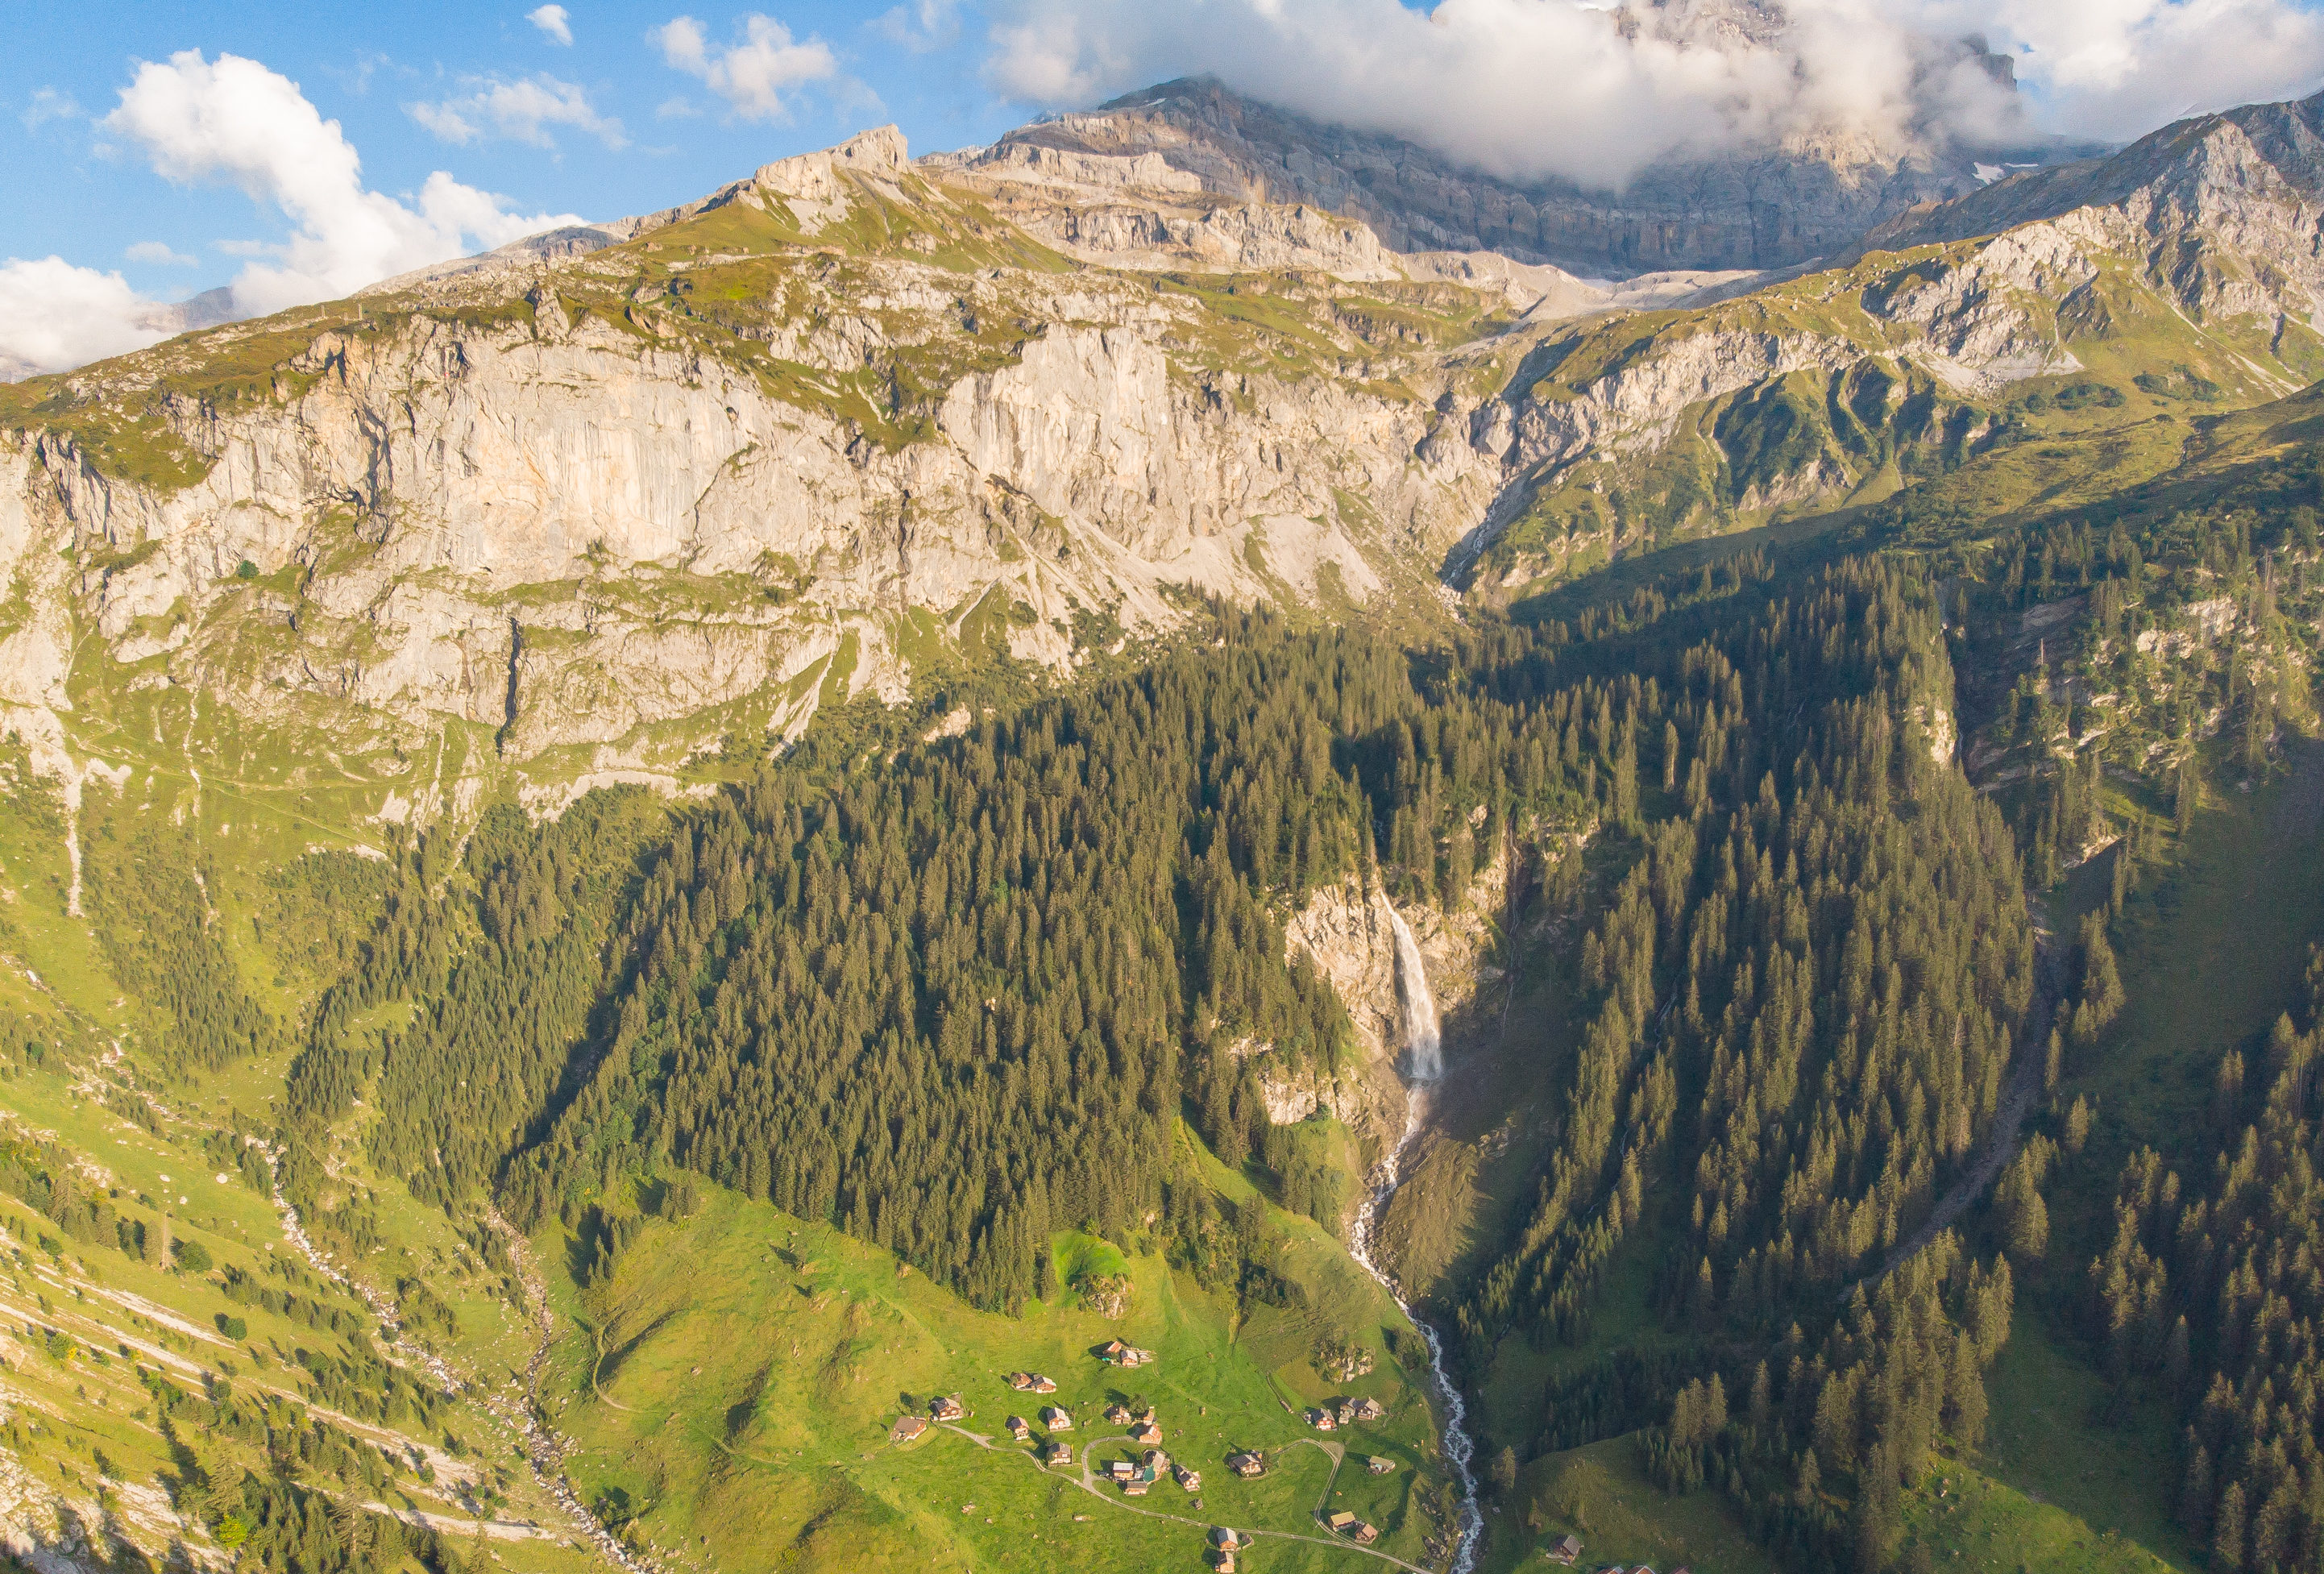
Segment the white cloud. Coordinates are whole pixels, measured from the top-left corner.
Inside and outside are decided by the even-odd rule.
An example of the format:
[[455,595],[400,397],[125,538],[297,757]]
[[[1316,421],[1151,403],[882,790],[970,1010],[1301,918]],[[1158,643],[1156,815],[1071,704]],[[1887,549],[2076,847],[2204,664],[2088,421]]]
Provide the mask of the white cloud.
[[702,112],[687,96],[680,94],[668,98],[657,107],[656,116],[662,119],[699,117]]
[[957,0],[911,0],[911,4],[897,5],[867,24],[889,40],[918,54],[946,47],[958,38]]
[[164,242],[149,240],[134,243],[124,249],[124,255],[129,261],[163,266],[198,266],[198,258],[176,251]]
[[364,187],[358,154],[335,121],[325,121],[293,82],[254,60],[222,53],[214,62],[189,50],[163,63],[143,62],[103,125],[144,148],[156,171],[179,183],[229,182],[288,218],[294,234],[272,251],[273,262],[247,264],[233,283],[237,307],[260,313],[340,296],[384,277],[575,221],[572,216],[511,214],[502,199],[436,171],[410,203]]
[[786,94],[805,84],[833,79],[838,75],[837,61],[829,47],[817,38],[798,42],[784,23],[755,12],[742,18],[737,42],[724,46],[713,46],[701,22],[683,14],[648,34],[659,46],[669,66],[696,77],[725,100],[735,115],[745,120],[787,122],[792,114]]
[[0,376],[18,376],[62,369],[141,347],[165,337],[165,330],[145,319],[153,304],[140,298],[117,272],[106,273],[75,265],[53,255],[39,260],[8,259],[0,264]]
[[545,74],[513,81],[495,77],[465,79],[463,94],[437,103],[419,102],[405,106],[413,118],[441,140],[461,145],[483,136],[497,135],[542,148],[556,145],[547,128],[553,125],[569,126],[595,136],[610,150],[627,146],[627,137],[619,119],[601,116],[589,102],[586,89]]
[[[989,80],[1010,97],[1043,106],[1078,106],[1175,76],[1211,72],[1234,88],[1316,117],[1405,136],[1490,172],[1521,181],[1554,176],[1614,186],[1665,155],[1844,127],[1893,139],[1932,123],[1983,141],[2022,135],[2026,114],[2054,129],[2086,136],[2126,139],[2186,110],[2308,92],[2324,71],[2324,18],[2292,0],[1788,0],[1775,22],[1746,7],[1676,4],[1616,14],[1571,0],[1443,0],[1424,12],[1393,0],[1215,0],[1171,6],[1147,0],[994,0]],[[1958,42],[1975,33],[2012,59],[2027,92],[2016,100],[1997,87]]]
[[526,14],[526,19],[554,42],[569,47],[574,42],[569,23],[569,14],[562,5],[550,4],[542,5]]
[[79,118],[83,112],[76,99],[69,93],[47,86],[34,91],[27,106],[18,117],[28,133],[51,121]]

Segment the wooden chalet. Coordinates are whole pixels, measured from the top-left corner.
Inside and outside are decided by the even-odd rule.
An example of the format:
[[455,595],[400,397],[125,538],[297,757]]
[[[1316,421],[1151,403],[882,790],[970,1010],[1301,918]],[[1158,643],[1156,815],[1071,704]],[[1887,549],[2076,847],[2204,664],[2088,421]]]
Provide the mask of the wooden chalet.
[[937,1398],[931,1403],[931,1415],[934,1420],[940,1422],[957,1421],[964,1418],[967,1413],[958,1394]]
[[1315,1430],[1328,1431],[1336,1430],[1338,1424],[1332,1412],[1319,1407],[1309,1407],[1304,1412],[1303,1420]]
[[1020,1416],[1011,1415],[1007,1418],[1004,1428],[1014,1440],[1021,1442],[1029,1440],[1030,1428],[1028,1422]]
[[1369,1545],[1377,1541],[1379,1532],[1377,1528],[1367,1522],[1359,1522],[1347,1534],[1359,1544]]
[[891,1427],[889,1436],[890,1443],[901,1444],[911,1441],[926,1431],[930,1424],[927,1419],[917,1415],[906,1415],[899,1418]]
[[1198,1492],[1201,1488],[1201,1476],[1199,1472],[1181,1464],[1174,1468],[1175,1478],[1181,1488],[1189,1493]]
[[1355,1401],[1349,1408],[1349,1419],[1360,1422],[1372,1422],[1384,1419],[1386,1412],[1384,1408],[1376,1399],[1365,1397]]
[[1102,1412],[1104,1420],[1110,1424],[1127,1426],[1130,1424],[1133,1419],[1131,1412],[1123,1404],[1117,1403],[1107,1405]]
[[1073,1451],[1068,1445],[1061,1441],[1050,1441],[1043,1452],[1042,1462],[1048,1467],[1068,1467],[1073,1461]]
[[1577,1536],[1568,1533],[1544,1550],[1544,1556],[1550,1561],[1569,1567],[1572,1566],[1578,1561],[1584,1546]]
[[1130,1346],[1117,1338],[1109,1341],[1099,1349],[1099,1358],[1107,1365],[1127,1367],[1138,1366],[1151,1363],[1155,1358],[1152,1352]]
[[1263,1455],[1250,1451],[1240,1451],[1229,1455],[1227,1461],[1229,1468],[1240,1477],[1253,1478],[1263,1476],[1266,1468]]
[[1132,1430],[1130,1435],[1131,1440],[1138,1445],[1149,1447],[1160,1444],[1163,1439],[1163,1431],[1157,1422],[1149,1420]]
[[1045,1430],[1058,1431],[1073,1430],[1074,1421],[1068,1412],[1058,1407],[1044,1407],[1039,1415],[1039,1421]]
[[1239,1550],[1243,1546],[1243,1540],[1231,1527],[1215,1526],[1209,1532],[1209,1539],[1214,1547],[1230,1551]]
[[1377,1456],[1367,1457],[1366,1467],[1369,1473],[1377,1476],[1391,1473],[1396,1468],[1395,1460]]
[[1137,1468],[1133,1462],[1126,1459],[1118,1459],[1111,1462],[1108,1468],[1109,1477],[1118,1483],[1128,1481],[1135,1471]]
[[1012,1391],[1028,1391],[1032,1384],[1033,1379],[1029,1374],[1020,1371],[1009,1374],[1006,1379],[1007,1384]]
[[1216,1574],[1236,1574],[1237,1563],[1234,1552],[1224,1549],[1213,1549],[1209,1555],[1211,1565]]
[[1158,1472],[1171,1468],[1172,1461],[1167,1451],[1157,1448],[1147,1449],[1139,1463]]

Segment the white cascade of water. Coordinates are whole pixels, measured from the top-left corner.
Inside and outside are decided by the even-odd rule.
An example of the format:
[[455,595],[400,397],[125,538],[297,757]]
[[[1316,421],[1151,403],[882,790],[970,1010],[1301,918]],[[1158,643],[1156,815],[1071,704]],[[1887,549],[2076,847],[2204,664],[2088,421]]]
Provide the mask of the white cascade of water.
[[1404,919],[1390,911],[1397,942],[1399,985],[1404,1002],[1408,1074],[1407,1123],[1396,1145],[1373,1171],[1351,1234],[1350,1255],[1386,1289],[1421,1336],[1428,1352],[1431,1377],[1444,1413],[1443,1451],[1462,1486],[1459,1538],[1449,1574],[1473,1574],[1483,1526],[1473,1467],[1475,1442],[1467,1427],[1466,1400],[1448,1373],[1442,1338],[1431,1325],[1418,1318],[1399,1287],[1375,1260],[1379,1223],[1400,1181],[1402,1159],[1423,1128],[1430,1088],[1443,1077],[1441,1029],[1417,947]]
[[1397,978],[1403,1005],[1410,1080],[1432,1084],[1443,1077],[1440,1022],[1425,975],[1423,960],[1412,932],[1403,918],[1391,910],[1390,915],[1397,949]]

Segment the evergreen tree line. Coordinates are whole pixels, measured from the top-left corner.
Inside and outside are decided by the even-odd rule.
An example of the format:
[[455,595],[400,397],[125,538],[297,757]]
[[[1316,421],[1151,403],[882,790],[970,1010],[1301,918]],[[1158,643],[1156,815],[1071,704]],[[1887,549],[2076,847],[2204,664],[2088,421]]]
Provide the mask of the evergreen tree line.
[[1820,1341],[1810,1342],[1794,1324],[1770,1356],[1748,1366],[1736,1361],[1689,1382],[1672,1397],[1665,1423],[1644,1433],[1641,1443],[1649,1473],[1666,1492],[1719,1489],[1785,1567],[1845,1569],[1873,1574],[1890,1567],[1903,1528],[1903,1490],[1916,1484],[1944,1438],[1971,1449],[1981,1440],[1988,1412],[1982,1376],[2008,1336],[2014,1292],[2006,1257],[1988,1270],[1966,1255],[1951,1232],[1943,1232],[1930,1246],[1870,1284],[1853,1288],[1844,1310]]
[[[1743,792],[1739,699],[1665,717],[1654,679],[1596,668],[1564,628],[1492,627],[1423,660],[1356,630],[1297,634],[1270,616],[1215,610],[1217,643],[1187,645],[1139,675],[1039,703],[872,767],[823,759],[813,745],[657,836],[650,801],[596,794],[548,827],[488,815],[456,868],[429,836],[397,848],[398,883],[356,964],[319,1006],[286,1099],[292,1197],[318,1190],[320,1136],[363,1096],[377,1108],[371,1154],[424,1199],[449,1206],[493,1191],[521,1225],[557,1212],[572,1224],[623,1177],[678,1164],[888,1246],[988,1305],[1036,1294],[1050,1231],[1087,1224],[1113,1230],[1158,1215],[1169,1177],[1169,1122],[1183,1115],[1230,1165],[1259,1159],[1294,1205],[1330,1211],[1337,1195],[1266,1118],[1261,1072],[1333,1064],[1349,1041],[1345,1011],[1304,954],[1286,956],[1281,919],[1320,886],[1357,879],[1453,907],[1485,867],[1552,825],[1637,820],[1647,795]],[[401,999],[416,1007],[400,1032],[355,1032],[364,1013]],[[1741,574],[1683,601],[1732,597]]]
[[2089,1267],[2090,1327],[2117,1385],[2135,1377],[2162,1385],[2183,1412],[2178,1517],[2220,1568],[2273,1574],[2324,1569],[2324,1044],[2318,1031],[2324,953],[2311,965],[2302,1032],[2288,1014],[2278,1019],[2256,1066],[2231,1051],[2219,1065],[2210,1119],[2216,1150],[2207,1171],[2187,1182],[2151,1148],[2128,1160],[2116,1185],[2113,1241]]
[[1663,659],[1665,681],[1646,682],[1635,731],[1667,730],[1665,779],[1683,785],[1628,838],[1628,866],[1582,944],[1578,974],[1587,1023],[1565,1097],[1563,1130],[1530,1217],[1456,1315],[1472,1358],[1513,1328],[1540,1341],[1585,1336],[1598,1276],[1657,1193],[1691,1199],[1691,1214],[1670,1221],[1689,1246],[1661,1277],[1664,1312],[1680,1326],[1771,1336],[1890,1250],[1973,1150],[1992,1116],[2032,987],[2032,945],[2014,847],[2000,817],[1930,751],[1928,718],[1950,705],[1950,674],[1930,593],[1895,566],[1855,562]]
[[288,1042],[283,1030],[244,986],[209,900],[202,848],[189,829],[127,801],[126,795],[94,790],[84,794],[81,817],[84,892],[93,929],[113,976],[156,1013],[165,1029],[155,1049],[160,1064],[188,1069],[215,1069],[245,1055],[271,1053]]

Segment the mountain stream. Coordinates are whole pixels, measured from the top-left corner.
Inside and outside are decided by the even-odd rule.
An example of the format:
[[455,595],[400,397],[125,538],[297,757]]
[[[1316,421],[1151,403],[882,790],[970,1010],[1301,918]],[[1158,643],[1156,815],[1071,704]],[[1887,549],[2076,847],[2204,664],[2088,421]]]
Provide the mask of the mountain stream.
[[1443,1340],[1437,1330],[1418,1317],[1401,1289],[1375,1259],[1379,1222],[1401,1180],[1402,1160],[1422,1131],[1431,1092],[1443,1076],[1439,1020],[1418,948],[1402,916],[1391,913],[1397,947],[1397,976],[1406,1041],[1405,1079],[1408,1094],[1406,1123],[1395,1146],[1374,1169],[1351,1234],[1350,1254],[1387,1290],[1425,1342],[1433,1382],[1444,1408],[1443,1451],[1460,1480],[1462,1495],[1451,1574],[1473,1574],[1483,1525],[1473,1467],[1475,1440],[1467,1427],[1466,1400],[1448,1371]]

